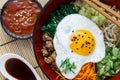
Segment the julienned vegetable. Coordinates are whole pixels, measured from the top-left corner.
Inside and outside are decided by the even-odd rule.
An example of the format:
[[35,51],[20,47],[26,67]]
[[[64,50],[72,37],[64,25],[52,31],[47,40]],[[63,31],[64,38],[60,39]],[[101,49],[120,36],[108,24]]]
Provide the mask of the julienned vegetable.
[[120,47],[107,47],[106,50],[106,55],[104,59],[98,63],[97,64],[96,69],[97,67],[97,70],[98,80],[104,80],[108,75],[108,77],[113,76],[119,72],[120,70]]
[[47,23],[47,24],[42,27],[42,31],[45,33],[46,33],[53,38],[54,36],[55,30],[59,22],[66,16],[70,14],[76,13],[76,11],[73,4],[67,4],[65,5],[60,5],[59,7],[55,12],[51,13],[51,14]]
[[72,80],[96,80],[97,78],[97,76],[95,68],[95,63],[90,62],[85,64],[84,64],[81,69],[77,76],[76,75],[75,79]]

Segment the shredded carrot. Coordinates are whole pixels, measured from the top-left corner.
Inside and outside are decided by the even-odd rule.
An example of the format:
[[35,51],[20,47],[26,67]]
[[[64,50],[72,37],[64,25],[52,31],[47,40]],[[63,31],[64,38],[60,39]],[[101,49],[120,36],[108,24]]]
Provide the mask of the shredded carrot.
[[[78,74],[73,80],[96,80],[97,79],[97,75],[95,69],[95,63],[90,62],[84,65],[83,66],[81,69],[81,70]],[[56,71],[56,72],[58,75],[56,79],[57,80],[68,80],[66,78],[62,76],[62,74]]]
[[96,80],[97,79],[97,75],[95,69],[95,63],[88,62],[90,63],[85,64],[82,68],[80,72],[73,80]]
[[55,80],[65,80],[67,79],[63,76],[62,75],[62,74],[56,71],[55,71],[58,75]]

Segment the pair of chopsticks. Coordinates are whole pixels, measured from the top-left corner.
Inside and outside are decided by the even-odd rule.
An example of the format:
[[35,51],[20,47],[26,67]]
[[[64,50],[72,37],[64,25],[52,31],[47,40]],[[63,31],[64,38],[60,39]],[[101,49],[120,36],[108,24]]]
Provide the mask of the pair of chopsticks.
[[[115,11],[109,8],[109,7],[98,0],[83,0],[83,1],[96,10],[103,15],[108,19],[115,24],[120,27],[120,22],[119,22],[110,15],[107,13],[110,13],[118,19],[120,19],[120,14],[119,14]],[[100,8],[102,8],[108,12],[106,12],[104,11]]]

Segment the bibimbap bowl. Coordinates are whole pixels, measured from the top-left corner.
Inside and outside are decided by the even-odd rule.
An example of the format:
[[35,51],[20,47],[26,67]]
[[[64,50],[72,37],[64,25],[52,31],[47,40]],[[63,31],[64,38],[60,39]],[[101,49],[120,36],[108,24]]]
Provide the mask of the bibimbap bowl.
[[[42,11],[36,23],[36,24],[33,35],[33,44],[36,57],[37,60],[39,65],[43,71],[50,80],[68,79],[79,80],[95,80],[99,79],[104,80],[104,79],[113,80],[119,78],[119,60],[120,50],[119,43],[120,45],[119,37],[120,39],[119,34],[120,30],[118,26],[115,25],[95,10],[90,7],[81,0],[50,0],[46,5]],[[114,7],[110,7],[119,13],[120,13],[120,11],[115,9]]]

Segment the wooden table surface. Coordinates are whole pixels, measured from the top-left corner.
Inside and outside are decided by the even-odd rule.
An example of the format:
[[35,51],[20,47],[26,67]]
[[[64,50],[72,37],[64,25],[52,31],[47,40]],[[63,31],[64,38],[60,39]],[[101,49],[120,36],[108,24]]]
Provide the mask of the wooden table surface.
[[[24,40],[17,40],[13,38],[12,38],[5,33],[0,23],[0,56],[4,55],[2,54],[12,53],[17,54],[25,58],[34,68],[40,76],[42,79],[43,80],[49,80],[47,78],[41,70],[37,63],[37,61],[36,61],[33,49],[32,39]],[[47,0],[38,0],[38,2],[40,2],[44,8],[45,4],[49,1]],[[1,9],[3,5],[4,5],[7,0],[0,0],[0,9]],[[4,76],[0,73],[0,80],[7,80]]]

